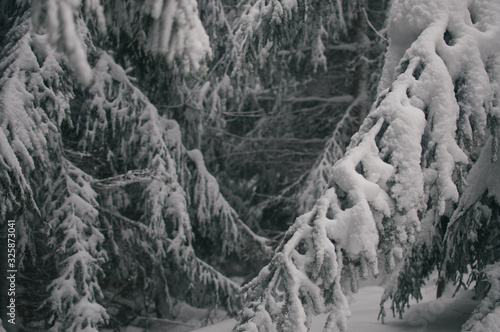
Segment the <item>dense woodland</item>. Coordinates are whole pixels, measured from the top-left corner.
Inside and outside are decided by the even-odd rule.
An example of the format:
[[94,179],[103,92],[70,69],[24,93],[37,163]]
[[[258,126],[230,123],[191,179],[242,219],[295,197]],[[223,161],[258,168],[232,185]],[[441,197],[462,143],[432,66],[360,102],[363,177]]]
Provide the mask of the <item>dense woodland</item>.
[[421,287],[432,271],[439,270],[438,298],[447,283],[459,288],[474,287],[482,300],[462,331],[497,331],[500,326],[499,203],[498,127],[500,114],[500,5],[494,0],[338,0],[334,1],[270,0],[168,0],[21,0],[0,2],[0,224],[5,235],[8,220],[16,220],[18,329],[80,332],[123,328],[141,316],[175,321],[175,307],[184,304],[206,309],[208,322],[219,308],[239,318],[235,331],[308,331],[312,315],[330,313],[324,331],[347,331],[348,296],[357,290],[361,280],[378,276],[388,280],[379,318],[385,318],[387,302],[395,314],[403,314],[411,297],[421,299]]

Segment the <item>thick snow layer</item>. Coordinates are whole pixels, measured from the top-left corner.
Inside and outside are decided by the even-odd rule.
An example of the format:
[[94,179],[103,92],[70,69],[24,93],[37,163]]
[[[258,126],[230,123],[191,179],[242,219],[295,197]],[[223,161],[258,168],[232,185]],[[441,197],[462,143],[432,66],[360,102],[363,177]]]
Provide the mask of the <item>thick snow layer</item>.
[[[395,318],[389,313],[384,324],[377,320],[380,299],[384,288],[377,286],[370,286],[362,288],[354,297],[350,307],[353,316],[348,322],[349,331],[358,332],[362,331],[377,332],[415,332],[419,331],[432,332],[456,332],[461,330],[461,326],[467,319],[472,310],[478,305],[478,301],[472,299],[474,294],[472,290],[459,293],[454,298],[450,296],[444,296],[440,299],[435,300],[436,288],[435,283],[436,279],[432,278],[422,292],[424,298],[419,304],[413,303],[404,316],[402,320]],[[196,332],[230,332],[237,322],[233,319],[192,331]],[[324,314],[314,317],[311,328],[311,332],[321,332],[328,315]]]

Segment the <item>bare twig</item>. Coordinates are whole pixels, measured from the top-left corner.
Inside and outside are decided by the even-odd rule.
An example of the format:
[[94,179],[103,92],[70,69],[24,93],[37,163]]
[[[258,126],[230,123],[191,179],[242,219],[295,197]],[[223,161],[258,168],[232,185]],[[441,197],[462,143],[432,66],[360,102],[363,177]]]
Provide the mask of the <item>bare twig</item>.
[[371,29],[382,39],[387,42],[388,42],[386,38],[377,30],[375,28],[372,24],[369,19],[366,11],[364,7],[362,7],[362,10],[365,16],[367,22]]

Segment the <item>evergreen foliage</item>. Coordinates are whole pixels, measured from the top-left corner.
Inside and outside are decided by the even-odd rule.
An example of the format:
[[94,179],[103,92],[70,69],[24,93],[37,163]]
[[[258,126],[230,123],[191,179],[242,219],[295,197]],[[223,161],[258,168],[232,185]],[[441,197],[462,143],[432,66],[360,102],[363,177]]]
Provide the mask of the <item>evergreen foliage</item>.
[[[244,39],[248,51],[247,58],[256,59],[256,63],[240,60],[243,67],[233,75],[240,75],[248,81],[233,86],[243,86],[247,89],[233,90],[235,96],[246,96],[251,80],[256,80],[258,89],[251,89],[251,95],[237,104],[233,111],[225,113],[226,125],[219,136],[212,139],[220,142],[225,149],[217,150],[209,166],[218,169],[217,175],[225,186],[244,201],[247,207],[243,206],[237,210],[263,228],[283,230],[290,218],[309,209],[326,187],[331,166],[344,152],[350,137],[358,128],[376,91],[377,78],[381,71],[382,58],[385,42],[373,25],[383,29],[387,4],[383,1],[340,1],[334,4],[315,4],[298,2],[290,17],[285,10],[282,19],[273,21],[283,29],[289,25],[294,25],[293,30],[269,36],[262,34],[263,27],[271,24],[272,16],[267,12],[277,12],[278,4],[270,3],[267,7],[258,2],[248,9],[235,23],[236,35],[241,35],[243,30],[250,31],[256,40]],[[321,40],[321,51],[312,49]],[[318,28],[323,31],[319,39],[315,32]],[[325,61],[320,64],[313,61],[320,58]],[[309,18],[300,21],[303,14]],[[264,42],[258,42],[264,38],[270,38]]]
[[[387,272],[393,276],[381,301],[381,318],[385,315],[384,303],[391,299],[393,312],[402,315],[411,298],[421,299],[421,287],[432,270],[439,269],[438,297],[448,281],[467,288],[473,281],[482,301],[463,328],[464,332],[498,330],[499,275],[498,258],[498,139],[500,80],[500,6],[493,0],[393,0],[387,29],[390,40],[381,75],[387,2],[383,0],[325,1],[251,0],[242,3],[226,0],[176,0],[106,1],[32,0],[0,4],[0,219],[16,219],[21,327],[65,331],[96,331],[102,326],[118,327],[141,315],[171,319],[175,300],[210,309],[222,306],[231,314],[241,308],[240,287],[220,272],[227,264],[249,258],[253,265],[270,257],[269,241],[249,229],[281,228],[282,217],[304,212],[285,234],[270,263],[247,285],[236,331],[309,331],[313,315],[329,313],[324,331],[347,330],[350,294],[357,291],[361,279]],[[372,109],[361,125],[372,99]]]
[[475,269],[476,288],[489,292],[480,283],[490,282],[489,293],[463,328],[467,331],[495,330],[496,268],[497,257],[493,238],[496,233],[497,208],[496,185],[498,96],[498,27],[500,9],[495,1],[458,1],[395,1],[392,5],[389,28],[390,42],[376,101],[360,129],[353,137],[344,157],[335,163],[331,172],[329,187],[309,212],[298,218],[286,234],[273,259],[252,282],[245,286],[246,299],[236,331],[288,331],[292,327],[298,331],[308,331],[312,314],[330,313],[324,331],[347,330],[346,320],[350,315],[346,297],[357,290],[359,280],[379,273],[379,265],[395,275],[383,298],[381,316],[385,315],[383,302],[392,297],[394,310],[402,314],[410,297],[421,298],[420,289],[425,279],[437,266],[440,270],[442,284],[450,280],[461,282],[469,267]]
[[[54,331],[95,331],[105,323],[117,326],[126,323],[121,317],[149,316],[149,307],[154,307],[159,318],[171,315],[171,297],[197,306],[210,307],[222,305],[231,313],[240,308],[239,287],[199,256],[219,264],[222,257],[230,257],[264,259],[269,253],[266,239],[255,235],[240,219],[221,194],[216,181],[207,171],[200,151],[189,151],[182,145],[180,129],[176,122],[161,115],[113,57],[113,52],[100,48],[105,32],[117,39],[124,37],[110,23],[123,23],[127,21],[109,21],[106,16],[121,15],[120,5],[126,6],[132,12],[143,8],[114,3],[118,8],[102,6],[95,2],[48,1],[30,4],[19,3],[10,13],[11,27],[2,43],[0,92],[1,186],[1,220],[16,218],[18,227],[18,250],[21,291],[19,311],[31,315],[21,315],[23,327],[43,326]],[[152,28],[145,34],[152,38],[141,52],[162,53],[168,62],[185,73],[200,71],[210,50],[196,11],[196,3],[180,1],[175,23],[168,17],[151,17]],[[145,17],[128,26],[139,31]],[[158,27],[165,28],[170,35],[157,33]],[[139,16],[150,13],[138,11]]]
[[[394,71],[387,70],[385,77],[394,77],[411,66],[411,62],[422,62],[413,69],[415,80],[422,82],[426,79],[425,72],[432,73],[427,82],[425,92],[411,86],[412,98],[417,97],[425,102],[421,95],[435,96],[436,106],[428,103],[423,107],[428,125],[421,139],[422,150],[422,167],[426,181],[424,188],[426,209],[421,218],[422,229],[391,285],[387,289],[383,299],[392,298],[392,309],[402,315],[410,296],[421,299],[420,286],[425,282],[425,278],[437,267],[440,272],[437,297],[441,296],[444,284],[450,280],[455,282],[459,288],[476,281],[475,287],[481,297],[485,293],[483,276],[493,269],[487,264],[495,264],[497,259],[491,235],[496,234],[496,211],[498,204],[494,189],[496,181],[491,180],[485,185],[490,175],[496,177],[497,132],[498,64],[498,44],[493,43],[493,31],[498,31],[498,17],[500,9],[496,3],[488,1],[480,1],[469,4],[457,1],[456,10],[444,10],[443,14],[432,17],[429,22],[436,22],[434,26],[430,24],[411,45]],[[483,303],[476,309],[483,312],[483,316],[474,313],[462,329],[468,331],[489,312],[494,310],[493,306],[485,312]],[[447,130],[450,138],[443,137],[445,125],[439,126],[440,118],[455,125]],[[394,50],[387,55],[387,62],[395,63],[394,54],[398,54],[398,41],[394,41]],[[432,133],[433,128],[442,130],[435,137]],[[468,283],[463,277],[473,272]],[[399,43],[407,43],[402,36],[398,36]],[[438,146],[445,142],[449,142],[445,149]],[[433,113],[433,109],[440,109],[439,114]],[[439,32],[432,30],[440,26]],[[430,86],[432,80],[437,86]],[[428,67],[437,66],[433,71]]]

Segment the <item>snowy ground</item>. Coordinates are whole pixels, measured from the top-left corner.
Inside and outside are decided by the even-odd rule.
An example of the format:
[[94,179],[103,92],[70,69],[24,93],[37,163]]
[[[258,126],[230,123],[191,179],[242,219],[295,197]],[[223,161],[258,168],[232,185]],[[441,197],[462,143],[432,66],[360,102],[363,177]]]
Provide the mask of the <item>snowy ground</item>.
[[[414,300],[410,308],[405,313],[403,319],[393,318],[389,305],[385,305],[387,314],[385,325],[377,320],[380,299],[384,288],[377,286],[370,286],[360,289],[359,293],[354,296],[354,300],[351,305],[352,317],[349,322],[349,332],[356,332],[459,332],[463,324],[473,309],[478,305],[478,301],[472,299],[474,294],[472,290],[462,292],[452,298],[453,289],[450,287],[441,299],[435,300],[436,289],[435,284],[435,278],[430,279],[423,291],[423,299],[418,305]],[[194,330],[193,332],[230,332],[235,324],[235,319],[230,319],[217,324]],[[321,332],[327,315],[322,315],[313,320],[312,332]]]
[[[472,290],[459,292],[453,299],[454,288],[450,286],[446,289],[445,294],[441,299],[435,300],[437,276],[433,275],[423,290],[423,299],[419,304],[412,300],[410,309],[406,311],[402,320],[393,317],[388,302],[386,306],[387,317],[384,325],[377,320],[380,299],[384,288],[377,286],[367,286],[360,289],[359,293],[354,296],[351,305],[352,317],[349,321],[349,332],[460,332],[462,325],[479,302],[473,299],[474,294]],[[169,322],[168,320],[154,319],[145,320],[137,319],[122,332],[142,332],[146,330],[152,332],[161,332],[165,331],[172,332],[230,332],[236,323],[234,319],[223,320],[226,313],[220,311],[217,315],[217,319],[222,321],[213,325],[199,328],[206,315],[206,311],[202,309],[196,309],[186,305],[181,305],[176,315],[176,321]],[[320,315],[313,320],[312,332],[321,332],[327,315]],[[101,330],[105,332],[112,332],[112,330]]]

